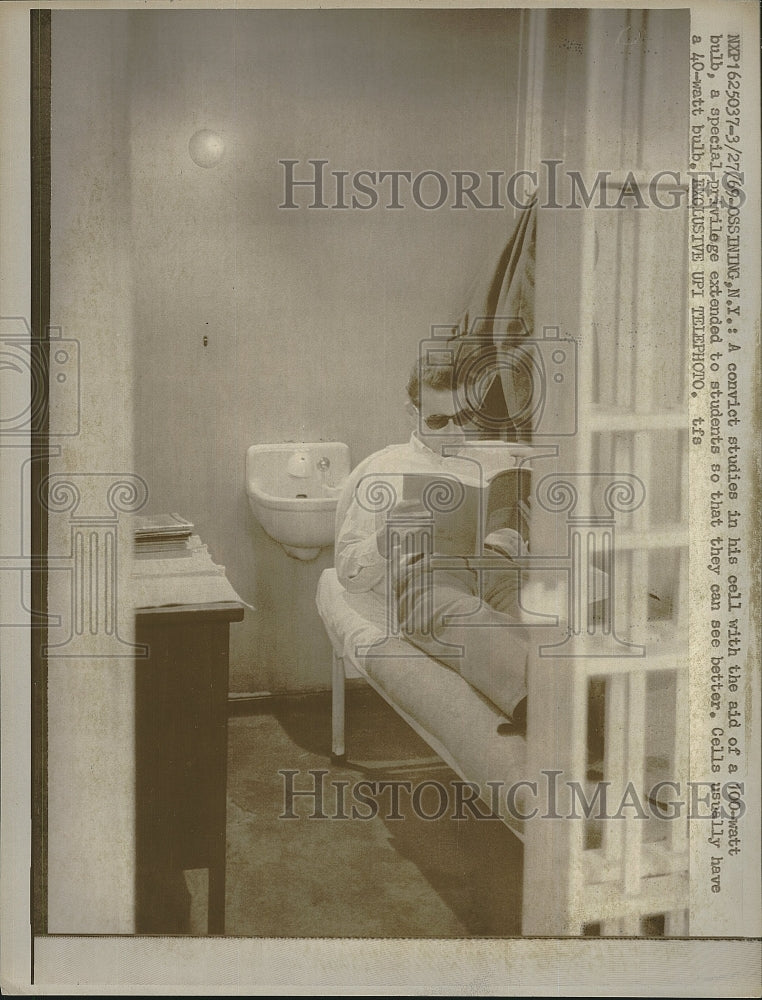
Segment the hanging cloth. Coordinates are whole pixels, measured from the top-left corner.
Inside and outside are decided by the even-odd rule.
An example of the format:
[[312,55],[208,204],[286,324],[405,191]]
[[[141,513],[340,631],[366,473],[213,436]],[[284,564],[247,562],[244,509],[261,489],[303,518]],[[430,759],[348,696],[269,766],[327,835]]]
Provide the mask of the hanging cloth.
[[530,440],[533,384],[529,342],[534,332],[534,290],[537,199],[521,212],[516,225],[496,264],[486,269],[475,282],[458,325],[457,334],[464,349],[460,357],[467,370],[466,383],[469,400],[477,411],[483,437],[525,442]]

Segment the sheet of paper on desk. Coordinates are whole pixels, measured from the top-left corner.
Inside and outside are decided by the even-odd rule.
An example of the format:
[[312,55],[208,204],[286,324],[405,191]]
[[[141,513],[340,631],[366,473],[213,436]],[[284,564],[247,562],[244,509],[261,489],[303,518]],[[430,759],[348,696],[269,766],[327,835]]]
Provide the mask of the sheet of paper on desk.
[[206,547],[195,535],[197,544],[188,558],[180,559],[165,557],[146,559],[134,559],[131,578],[132,596],[132,606],[136,608],[159,607],[183,604],[198,604],[228,602],[238,602],[252,609],[252,606],[240,598],[225,575],[225,568],[214,563]]
[[204,604],[226,602],[238,602],[251,609],[251,605],[243,601],[223,574],[195,574],[186,576],[173,575],[169,576],[149,576],[133,577],[133,606],[137,608],[158,607],[182,604]]

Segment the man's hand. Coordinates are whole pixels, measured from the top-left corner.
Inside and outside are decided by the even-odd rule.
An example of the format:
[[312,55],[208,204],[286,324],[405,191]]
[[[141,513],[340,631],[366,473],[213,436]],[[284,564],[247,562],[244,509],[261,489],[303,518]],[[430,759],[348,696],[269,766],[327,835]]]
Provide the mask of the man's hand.
[[515,529],[504,527],[490,533],[484,540],[484,548],[496,551],[514,561],[527,554],[527,547],[521,536]]
[[[377,516],[378,527],[376,533],[377,543],[379,551],[384,558],[388,559],[390,554],[387,550],[387,522],[401,521],[399,526],[404,540],[403,545],[406,553],[422,551],[423,547],[422,536],[425,531],[430,536],[432,528],[431,514],[423,505],[419,499],[403,499],[396,502],[390,510]],[[421,520],[421,527],[416,529],[415,522]]]

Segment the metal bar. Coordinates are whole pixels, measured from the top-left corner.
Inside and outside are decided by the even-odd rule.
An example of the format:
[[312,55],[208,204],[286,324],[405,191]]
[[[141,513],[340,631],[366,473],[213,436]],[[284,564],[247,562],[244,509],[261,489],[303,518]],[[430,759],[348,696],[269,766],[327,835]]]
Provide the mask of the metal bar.
[[[606,681],[604,779],[609,783],[616,797],[624,787],[626,751],[627,689],[627,676],[623,674],[616,676],[608,676]],[[621,823],[612,821],[603,825],[603,851],[606,864],[618,873],[618,881],[624,877],[623,855],[624,843],[624,832]]]
[[[627,782],[632,782],[637,794],[641,799],[645,769],[646,680],[644,672],[632,672],[629,676],[627,727],[627,754],[625,776]],[[624,870],[624,890],[627,895],[636,895],[640,892],[642,849],[643,821],[638,815],[637,811],[634,807],[625,818],[623,854]]]
[[332,754],[336,757],[343,757],[345,753],[345,676],[343,659],[333,650],[332,655]]

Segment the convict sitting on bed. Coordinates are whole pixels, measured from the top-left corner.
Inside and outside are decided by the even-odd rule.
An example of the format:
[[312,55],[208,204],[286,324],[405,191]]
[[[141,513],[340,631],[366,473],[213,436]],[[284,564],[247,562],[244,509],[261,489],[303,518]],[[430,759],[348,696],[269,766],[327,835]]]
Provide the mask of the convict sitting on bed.
[[[387,573],[386,523],[361,496],[356,488],[336,538],[335,561],[339,581],[351,592],[375,590],[390,602],[395,600],[401,628],[409,641],[456,671],[500,709],[515,731],[522,732],[526,724],[526,667],[529,631],[521,625],[518,604],[519,573],[511,557],[523,554],[523,542],[518,532],[504,532],[500,559],[495,553],[494,567],[482,572],[481,584],[474,568],[439,569],[426,575],[421,572],[421,536],[407,531],[405,549],[394,573]],[[399,485],[406,475],[440,470],[446,476],[455,458],[450,456],[473,435],[474,414],[462,409],[463,399],[453,382],[453,368],[416,366],[408,382],[408,410],[415,427],[408,442],[384,449],[362,462],[363,480],[387,481],[398,497],[391,515],[412,514],[421,501],[405,499]],[[451,621],[452,616],[464,616],[468,623]]]

